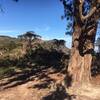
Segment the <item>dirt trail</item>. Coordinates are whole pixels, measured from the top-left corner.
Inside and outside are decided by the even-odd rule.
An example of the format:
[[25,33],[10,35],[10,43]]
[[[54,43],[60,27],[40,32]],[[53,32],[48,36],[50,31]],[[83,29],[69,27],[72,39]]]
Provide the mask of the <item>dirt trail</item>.
[[78,99],[74,99],[77,100],[100,100],[100,86],[97,86],[95,87],[91,85],[89,86],[84,86],[80,88],[74,90],[70,90],[69,93],[69,94],[74,95],[74,94],[78,96],[80,98]]
[[[12,88],[6,89],[2,91],[0,91],[0,100],[41,100],[42,98],[43,97],[47,95],[49,95],[47,94],[51,91],[49,88],[43,89],[39,89],[41,90],[34,88],[36,89],[32,88],[29,87],[31,87],[35,84],[33,83],[35,82],[31,81],[26,83]],[[77,94],[79,98],[78,100],[100,100],[100,87],[98,88],[88,88],[90,87],[86,88],[85,86],[85,88],[80,91],[82,92],[77,91],[79,92],[75,94]],[[49,100],[53,100],[55,99],[51,99]],[[71,100],[75,100],[77,99],[73,99]],[[65,100],[70,100],[68,99],[67,99]]]
[[48,93],[48,89],[46,90],[41,90],[29,88],[29,86],[30,88],[33,84],[32,80],[31,82],[29,82],[25,84],[21,85],[11,88],[1,91],[0,92],[0,100],[40,100],[42,96],[43,96],[47,95],[45,94]]
[[[53,80],[54,80],[56,81],[49,82],[49,80],[41,79],[38,80],[37,78],[33,80],[27,82],[23,84],[10,88],[4,89],[5,90],[0,90],[0,100],[96,100],[100,100],[100,78],[99,80],[100,76],[99,78],[95,78],[93,82],[93,83],[97,83],[98,85],[94,86],[96,85],[92,86],[88,86],[82,87],[80,90],[79,88],[77,92],[76,89],[73,95],[77,95],[75,96],[77,97],[72,99],[68,97],[71,97],[67,95],[66,98],[68,99],[65,99],[64,95],[62,99],[60,98],[61,96],[62,94],[63,96],[62,91],[59,95],[58,91],[56,91],[56,88],[52,89],[53,84],[58,82],[64,78],[64,76],[60,74],[56,73],[52,74],[48,74],[48,77],[46,78],[49,78]],[[41,99],[44,97],[48,95],[49,94],[51,93],[49,92],[53,93],[52,98],[50,99],[51,98],[47,99]],[[45,83],[47,80],[49,84],[45,84]],[[97,82],[96,80],[98,80],[98,83]],[[56,92],[54,92],[55,90]],[[71,93],[70,95],[72,95]],[[55,95],[57,96],[54,96]],[[58,96],[58,99],[57,98]]]
[[[32,95],[32,92],[31,89],[30,90],[29,89],[27,89],[28,82],[27,84],[21,85],[21,86],[18,86],[13,88],[9,88],[9,89],[7,89],[0,92],[0,100],[22,100],[23,99],[23,100],[27,100],[25,99],[27,96],[30,97]],[[28,95],[29,95],[29,96]]]
[[[53,83],[57,82],[55,81],[59,82],[58,81],[63,79],[65,77],[61,74],[57,73],[52,73],[54,72],[50,69],[48,69],[45,73],[41,73],[41,75],[37,77],[33,78],[33,80],[23,83],[23,84],[8,88],[4,89],[2,88],[11,86],[17,82],[19,81],[16,81],[9,83],[11,84],[7,84],[5,85],[0,87],[0,100],[40,100],[47,95],[52,91],[53,91],[52,87]],[[10,79],[5,79],[2,81],[0,81],[1,84],[4,84],[8,82],[6,81],[10,81],[8,80],[13,78],[8,78]],[[16,76],[12,77],[15,78],[15,77]],[[47,74],[50,73],[52,74]]]

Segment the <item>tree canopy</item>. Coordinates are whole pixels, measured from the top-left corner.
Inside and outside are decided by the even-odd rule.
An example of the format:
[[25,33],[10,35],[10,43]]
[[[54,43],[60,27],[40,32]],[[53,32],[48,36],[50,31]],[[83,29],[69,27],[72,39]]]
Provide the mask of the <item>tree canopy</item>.
[[87,25],[87,21],[91,19],[89,18],[94,15],[95,13],[97,22],[100,17],[100,0],[59,0],[63,3],[64,7],[64,16],[63,14],[62,18],[66,18],[67,22],[67,32],[65,33],[70,34],[73,32],[73,26],[75,22],[76,20],[77,22],[77,18],[75,17],[79,17],[76,15],[79,14],[80,18],[78,19],[78,23],[79,21],[82,25],[83,24]]
[[31,39],[34,38],[32,39],[41,38],[41,36],[36,34],[34,31],[29,31],[23,34],[18,36],[20,39]]

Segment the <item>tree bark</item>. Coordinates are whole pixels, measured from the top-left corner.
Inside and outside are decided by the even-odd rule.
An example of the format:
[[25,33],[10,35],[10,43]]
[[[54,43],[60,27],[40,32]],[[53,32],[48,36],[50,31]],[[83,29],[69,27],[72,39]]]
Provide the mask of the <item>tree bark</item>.
[[74,26],[74,30],[72,38],[72,43],[71,56],[68,68],[68,72],[70,77],[71,77],[71,87],[81,86],[85,84],[87,85],[90,84],[91,74],[91,69],[92,57],[94,46],[95,37],[97,25],[97,23],[94,24],[96,25],[91,28],[87,30],[85,28],[85,31],[83,31],[81,26],[77,25]]

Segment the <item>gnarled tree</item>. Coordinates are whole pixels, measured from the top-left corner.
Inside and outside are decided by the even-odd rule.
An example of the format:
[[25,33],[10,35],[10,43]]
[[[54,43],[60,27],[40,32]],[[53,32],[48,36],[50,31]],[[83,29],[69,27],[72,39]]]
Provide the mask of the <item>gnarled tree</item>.
[[68,72],[72,80],[72,84],[71,85],[72,87],[81,86],[84,84],[88,85],[89,84],[90,84],[91,75],[91,71],[92,55],[94,51],[94,45],[96,33],[98,22],[98,21],[100,17],[100,0],[61,0],[64,6],[64,10],[65,14],[64,17],[66,17],[69,23],[72,28],[71,33],[72,31],[72,43],[71,56],[69,65],[68,70]]

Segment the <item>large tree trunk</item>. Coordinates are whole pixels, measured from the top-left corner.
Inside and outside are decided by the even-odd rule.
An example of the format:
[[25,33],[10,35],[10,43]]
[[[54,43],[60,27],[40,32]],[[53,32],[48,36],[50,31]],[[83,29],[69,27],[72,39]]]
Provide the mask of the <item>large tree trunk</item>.
[[71,78],[71,87],[75,87],[84,85],[84,84],[88,85],[90,83],[91,75],[91,71],[92,55],[94,47],[94,43],[96,31],[97,26],[96,28],[97,23],[96,25],[95,23],[95,27],[90,28],[87,32],[85,28],[85,31],[83,31],[81,26],[77,25],[74,26],[74,30],[72,38],[72,45],[71,56],[68,68],[68,72]]

